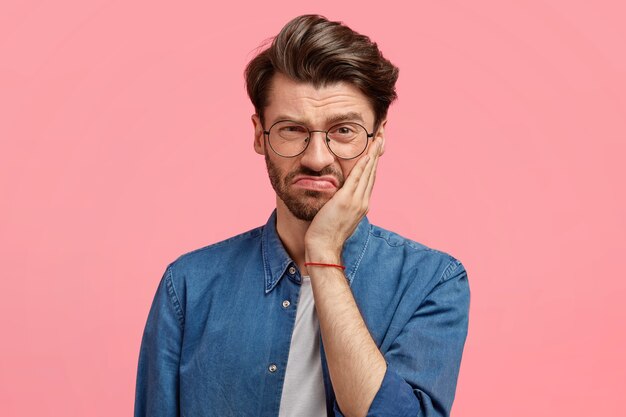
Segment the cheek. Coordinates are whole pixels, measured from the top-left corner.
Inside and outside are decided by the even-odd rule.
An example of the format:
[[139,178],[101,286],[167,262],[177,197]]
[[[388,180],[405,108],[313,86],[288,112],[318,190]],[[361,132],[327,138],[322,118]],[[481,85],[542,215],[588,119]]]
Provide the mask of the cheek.
[[341,163],[341,169],[344,177],[344,181],[345,181],[352,171],[352,170],[360,158],[357,159],[352,161],[348,161]]
[[266,161],[268,168],[272,170],[274,175],[283,179],[290,175],[296,168],[293,163],[288,163],[288,161],[280,160],[271,157],[266,154]]

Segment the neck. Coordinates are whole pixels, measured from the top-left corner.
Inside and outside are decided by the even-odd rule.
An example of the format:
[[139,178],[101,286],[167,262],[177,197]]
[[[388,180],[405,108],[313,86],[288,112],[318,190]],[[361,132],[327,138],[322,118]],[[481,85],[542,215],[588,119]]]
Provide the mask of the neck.
[[277,214],[276,225],[277,233],[287,252],[297,265],[302,272],[306,271],[304,265],[305,259],[304,238],[309,226],[312,222],[301,220],[295,217],[277,196],[276,201]]

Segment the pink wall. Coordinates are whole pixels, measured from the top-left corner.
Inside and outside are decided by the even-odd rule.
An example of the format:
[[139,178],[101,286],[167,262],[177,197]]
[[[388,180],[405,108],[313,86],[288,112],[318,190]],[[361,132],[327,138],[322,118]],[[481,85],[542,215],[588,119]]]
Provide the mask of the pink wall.
[[243,86],[242,70],[260,41],[276,33],[289,18],[305,12],[319,12],[370,35],[400,68],[399,101],[391,108],[386,153],[381,161],[370,220],[457,256],[468,268],[472,292],[470,327],[453,416],[624,416],[626,281],[621,262],[625,243],[626,39],[623,2],[539,1],[409,2],[317,1],[317,8],[295,6],[296,2],[225,2],[218,8],[202,1],[176,6],[150,1],[19,1],[0,5],[0,244],[3,296],[0,305],[0,416],[119,416],[131,414],[138,348],[149,305],[165,266],[182,253],[263,223],[274,205],[262,158],[253,152],[249,104]]

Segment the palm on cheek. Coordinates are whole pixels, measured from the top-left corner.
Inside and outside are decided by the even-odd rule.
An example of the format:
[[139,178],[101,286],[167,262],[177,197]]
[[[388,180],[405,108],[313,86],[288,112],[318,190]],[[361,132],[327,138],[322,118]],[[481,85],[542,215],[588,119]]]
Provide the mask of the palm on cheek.
[[334,195],[319,211],[309,227],[305,237],[305,245],[308,250],[324,250],[339,254],[346,239],[351,235],[362,218],[367,214],[369,207],[369,202],[375,179],[375,174],[381,147],[379,142],[373,141],[367,155],[359,160],[348,176],[342,188],[337,191]]

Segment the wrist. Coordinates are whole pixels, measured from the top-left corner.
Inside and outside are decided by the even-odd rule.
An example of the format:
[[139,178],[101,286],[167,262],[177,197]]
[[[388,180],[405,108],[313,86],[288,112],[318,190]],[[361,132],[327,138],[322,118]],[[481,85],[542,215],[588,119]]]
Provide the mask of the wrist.
[[346,269],[345,265],[328,263],[308,262],[304,262],[304,266],[308,268],[311,267],[331,267],[341,269],[342,271]]
[[334,264],[341,264],[341,250],[333,250],[321,248],[305,248],[305,262],[312,262]]

